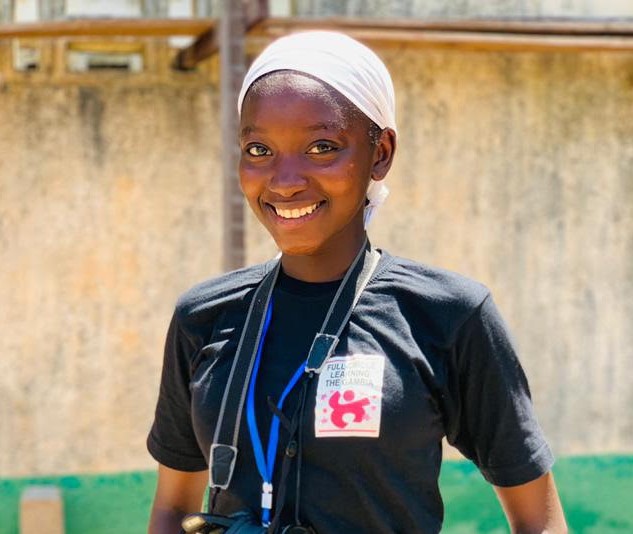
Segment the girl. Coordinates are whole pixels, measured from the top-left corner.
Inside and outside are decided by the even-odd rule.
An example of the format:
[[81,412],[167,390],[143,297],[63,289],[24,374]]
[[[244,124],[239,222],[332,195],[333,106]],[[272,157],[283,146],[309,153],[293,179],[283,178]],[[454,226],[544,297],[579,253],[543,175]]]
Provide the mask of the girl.
[[391,167],[396,147],[395,103],[391,77],[375,53],[342,33],[305,32],[276,40],[256,59],[245,78],[239,100],[241,161],[239,172],[244,196],[281,251],[280,259],[227,274],[193,288],[180,298],[168,332],[160,394],[147,448],[159,463],[158,484],[149,527],[150,534],[177,533],[184,515],[199,511],[210,475],[213,513],[245,517],[261,531],[334,533],[438,533],[444,512],[438,486],[443,436],[476,464],[495,489],[513,532],[567,532],[551,471],[552,455],[533,414],[527,383],[505,328],[487,289],[474,281],[372,249],[364,229],[374,209],[386,197],[382,182]]

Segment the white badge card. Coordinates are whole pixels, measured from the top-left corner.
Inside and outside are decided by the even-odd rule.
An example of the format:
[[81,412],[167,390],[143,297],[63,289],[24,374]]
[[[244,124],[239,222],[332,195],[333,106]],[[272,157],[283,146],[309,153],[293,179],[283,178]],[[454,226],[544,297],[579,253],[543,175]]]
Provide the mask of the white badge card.
[[382,392],[385,357],[379,354],[352,354],[354,355],[330,357],[319,375],[315,411],[315,437],[379,437],[380,431]]

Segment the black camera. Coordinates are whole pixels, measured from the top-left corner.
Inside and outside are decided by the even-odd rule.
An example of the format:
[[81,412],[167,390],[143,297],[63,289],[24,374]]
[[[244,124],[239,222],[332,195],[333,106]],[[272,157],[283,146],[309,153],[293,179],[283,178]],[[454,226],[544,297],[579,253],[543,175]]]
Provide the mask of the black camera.
[[[268,529],[264,527],[248,512],[239,512],[228,517],[220,515],[201,513],[195,513],[185,516],[181,523],[184,534],[265,534]],[[289,525],[282,529],[281,534],[316,534],[312,528],[298,525]]]
[[228,517],[220,515],[201,513],[195,513],[185,516],[181,523],[183,534],[266,534],[267,528],[262,526],[252,515],[246,512],[239,512]]

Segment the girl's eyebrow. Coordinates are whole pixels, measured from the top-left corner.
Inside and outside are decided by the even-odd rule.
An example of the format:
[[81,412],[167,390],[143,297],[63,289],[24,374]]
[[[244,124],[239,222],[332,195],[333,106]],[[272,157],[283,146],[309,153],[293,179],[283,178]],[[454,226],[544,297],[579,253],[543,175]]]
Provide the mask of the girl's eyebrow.
[[248,125],[241,129],[240,136],[243,137],[249,135],[249,134],[258,132],[260,133],[265,131],[264,129],[258,128],[254,126]]
[[323,130],[340,130],[344,129],[344,125],[337,121],[328,121],[324,122],[320,122],[309,126],[305,129],[312,131],[325,129]]
[[[337,121],[325,121],[306,126],[305,129],[309,131],[328,130],[334,130],[338,131],[344,129],[344,125]],[[243,127],[240,133],[240,136],[243,137],[247,136],[253,133],[264,133],[267,131],[265,129],[250,125],[246,125],[248,126]]]

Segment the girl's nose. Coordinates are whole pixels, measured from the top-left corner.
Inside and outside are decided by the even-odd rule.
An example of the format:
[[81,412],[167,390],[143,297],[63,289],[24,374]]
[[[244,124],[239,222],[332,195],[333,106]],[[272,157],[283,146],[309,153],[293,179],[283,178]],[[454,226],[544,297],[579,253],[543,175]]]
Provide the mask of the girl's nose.
[[308,181],[297,162],[290,158],[280,158],[277,165],[273,168],[273,172],[268,185],[269,190],[283,197],[290,197],[306,189],[308,185]]

